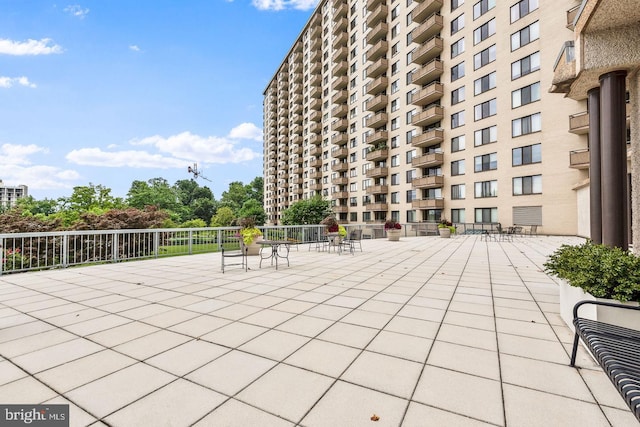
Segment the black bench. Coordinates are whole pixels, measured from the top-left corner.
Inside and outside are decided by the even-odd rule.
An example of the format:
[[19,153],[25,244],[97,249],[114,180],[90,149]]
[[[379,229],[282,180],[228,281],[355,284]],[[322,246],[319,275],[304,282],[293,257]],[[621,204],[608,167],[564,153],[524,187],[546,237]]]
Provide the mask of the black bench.
[[599,301],[580,301],[573,307],[573,323],[575,327],[575,335],[571,360],[571,366],[575,366],[575,360],[580,337],[591,353],[610,379],[636,417],[640,422],[640,330],[636,330],[579,317],[578,310],[583,304],[591,304],[640,311],[640,307]]

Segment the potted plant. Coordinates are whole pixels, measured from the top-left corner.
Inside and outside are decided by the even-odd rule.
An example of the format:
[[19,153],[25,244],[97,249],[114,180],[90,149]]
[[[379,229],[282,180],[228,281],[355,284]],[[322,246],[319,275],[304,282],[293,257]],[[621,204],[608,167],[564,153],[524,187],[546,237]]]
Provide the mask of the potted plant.
[[258,255],[260,248],[259,240],[261,240],[263,234],[255,225],[255,220],[250,217],[239,219],[238,223],[241,227],[239,234],[241,246],[248,246],[248,255]]
[[401,233],[401,224],[393,219],[391,219],[386,221],[384,227],[389,241],[399,241]]
[[442,219],[438,225],[438,229],[440,237],[445,238],[450,238],[451,234],[455,234],[456,230],[455,226],[453,226],[451,222],[447,221],[446,219]]
[[330,240],[332,245],[339,245],[344,237],[347,235],[346,228],[338,223],[336,218],[331,215],[324,218],[321,222],[321,224],[326,226],[327,234]]
[[[561,279],[560,286],[560,309],[563,320],[571,327],[573,319],[572,311],[574,304],[581,300],[600,300],[637,305],[640,300],[640,257],[616,247],[611,247],[601,244],[595,244],[588,240],[580,245],[563,245],[552,254],[544,264],[545,271]],[[581,316],[604,322],[625,326],[633,325],[638,323],[637,314],[632,313],[621,313],[621,310],[612,310],[606,307],[587,306],[584,315],[581,308]],[[630,319],[623,318],[628,314]]]

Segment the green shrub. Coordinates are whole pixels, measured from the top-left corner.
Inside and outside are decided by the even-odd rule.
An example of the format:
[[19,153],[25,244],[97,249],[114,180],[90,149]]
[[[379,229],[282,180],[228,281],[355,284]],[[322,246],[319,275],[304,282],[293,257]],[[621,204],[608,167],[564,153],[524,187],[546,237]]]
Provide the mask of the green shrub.
[[580,246],[563,245],[551,255],[544,265],[545,271],[567,281],[572,286],[578,287],[597,298],[607,298],[622,301],[640,301],[640,257],[616,247],[612,247],[588,241]]

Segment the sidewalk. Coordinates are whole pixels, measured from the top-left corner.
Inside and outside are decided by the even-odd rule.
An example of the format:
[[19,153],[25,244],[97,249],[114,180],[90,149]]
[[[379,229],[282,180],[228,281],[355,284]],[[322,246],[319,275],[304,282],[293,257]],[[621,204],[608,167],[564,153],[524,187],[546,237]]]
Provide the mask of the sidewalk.
[[258,268],[258,259],[250,256],[248,272],[231,266],[221,275],[219,253],[0,276],[0,403],[70,403],[71,426],[376,426],[638,426],[636,420],[600,368],[581,349],[576,369],[568,366],[573,336],[558,315],[558,287],[541,269],[547,255],[562,244],[582,241],[572,237],[515,238],[513,242],[484,242],[477,236],[458,236],[449,240],[436,237],[403,238],[398,242],[363,240],[363,251],[354,255],[309,251],[306,245],[291,250],[289,266]]

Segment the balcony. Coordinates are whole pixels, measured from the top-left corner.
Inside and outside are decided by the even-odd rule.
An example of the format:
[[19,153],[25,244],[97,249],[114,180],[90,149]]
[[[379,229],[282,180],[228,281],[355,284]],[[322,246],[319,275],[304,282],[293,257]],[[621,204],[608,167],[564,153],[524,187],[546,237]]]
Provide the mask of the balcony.
[[349,80],[347,76],[341,76],[339,77],[334,79],[332,89],[339,90],[346,89]]
[[293,123],[297,124],[301,124],[303,120],[303,118],[301,114],[293,114],[291,117],[290,121]]
[[411,162],[412,166],[416,168],[425,168],[438,166],[443,164],[444,156],[442,152],[432,153],[426,154],[419,156],[413,158]]
[[309,189],[313,191],[321,191],[322,189],[322,183],[314,183],[316,184],[311,184],[309,185]]
[[383,112],[382,112],[369,117],[365,119],[365,126],[367,127],[374,128],[378,128],[384,125],[388,122],[388,114]]
[[348,163],[346,162],[336,162],[338,163],[334,163],[331,167],[331,170],[334,172],[347,172],[349,167]]
[[413,136],[411,142],[413,147],[427,147],[439,144],[443,142],[444,131],[441,129],[430,129],[418,135]]
[[372,11],[373,10],[381,4],[385,4],[385,0],[368,0],[366,4],[366,7],[368,11]]
[[341,132],[345,131],[348,127],[348,120],[345,118],[337,120],[336,120],[332,122],[331,127],[332,125],[332,130]]
[[369,161],[380,161],[385,160],[387,159],[389,154],[389,150],[386,148],[382,149],[374,150],[368,152],[366,155],[366,160]]
[[315,157],[317,157],[321,156],[322,152],[322,147],[318,146],[311,146],[309,150],[309,155]]
[[385,142],[389,139],[389,135],[388,131],[384,130],[380,130],[369,134],[365,137],[365,144],[376,144],[381,142]]
[[369,169],[366,172],[366,176],[369,178],[379,178],[388,176],[389,172],[389,171],[388,167],[384,166],[380,166],[382,167],[377,167]]
[[345,191],[339,191],[332,193],[332,198],[335,199],[345,199],[349,197],[349,192]]
[[293,155],[291,159],[290,163],[295,164],[302,164],[303,162],[303,157],[300,155]]
[[347,144],[348,140],[348,134],[343,132],[336,134],[334,134],[331,138],[331,143],[335,145],[343,145]]
[[339,17],[344,18],[346,18],[349,8],[347,2],[343,2],[345,3],[338,4],[340,5],[334,9],[334,19]]
[[348,40],[349,36],[346,32],[342,32],[333,39],[332,44],[334,48],[345,46],[347,45]]
[[348,155],[348,150],[347,146],[342,148],[334,148],[331,150],[331,154],[332,158],[339,158],[337,159],[346,158]]
[[423,0],[418,6],[413,9],[412,16],[413,21],[417,23],[422,23],[426,18],[435,13],[440,11],[443,5],[443,0]]
[[366,73],[367,77],[375,78],[381,75],[387,71],[388,67],[388,60],[382,57],[366,68]]
[[322,76],[318,74],[317,74],[310,76],[309,83],[312,87],[320,87],[322,83]]
[[437,36],[430,39],[424,43],[418,48],[414,51],[412,59],[413,63],[422,65],[434,59],[442,53],[444,44],[442,38]]
[[414,115],[412,118],[411,124],[418,126],[428,126],[436,123],[440,121],[444,118],[444,110],[442,106],[434,105],[419,113]]
[[334,51],[332,58],[333,62],[338,62],[338,61],[347,59],[349,51],[347,47],[342,47]]
[[290,181],[291,184],[297,185],[302,184],[303,180],[298,176],[294,176]]
[[312,99],[309,104],[309,108],[312,110],[320,111],[322,104],[322,103],[321,99]]
[[577,16],[581,6],[580,4],[579,4],[566,11],[567,18],[566,27],[566,28],[573,31],[574,29],[574,23],[576,16]]
[[388,194],[389,189],[389,185],[372,185],[374,186],[370,186],[365,189],[366,194],[371,195],[375,195]]
[[418,43],[422,43],[440,33],[443,27],[443,17],[438,14],[433,14],[425,21],[419,26],[415,28],[412,32],[412,41]]
[[309,161],[310,168],[311,167],[317,168],[322,167],[323,162],[322,159],[318,158],[317,158]]
[[291,74],[291,78],[294,83],[298,83],[302,82],[302,80],[303,76],[301,72],[299,72]]
[[311,134],[308,140],[310,144],[315,145],[320,145],[322,141],[322,140],[319,135],[315,134]]
[[444,199],[440,198],[426,198],[428,199],[417,200],[413,200],[411,203],[413,209],[440,209],[444,208]]
[[318,133],[321,131],[321,127],[320,123],[316,122],[310,122],[309,127],[309,131],[313,133]]
[[332,96],[332,103],[337,104],[345,103],[348,97],[348,91],[346,90],[341,90],[337,92]]
[[337,19],[339,20],[334,21],[334,25],[332,29],[332,34],[335,35],[339,34],[343,32],[347,31],[348,26],[348,22],[346,18],[346,17],[342,18]]
[[340,105],[333,107],[331,113],[332,117],[343,118],[347,117],[348,109],[348,105],[346,104],[340,104]]
[[321,61],[314,61],[313,63],[312,61],[309,67],[309,72],[313,74],[321,73],[322,65]]
[[370,47],[366,54],[367,61],[375,61],[380,58],[387,54],[388,48],[388,42],[385,40],[379,40],[376,44]]
[[344,205],[335,205],[337,206],[333,206],[332,209],[334,213],[347,213],[348,211],[348,206]]
[[311,87],[309,93],[309,97],[312,98],[317,99],[321,98],[322,94],[322,89],[321,91],[320,87]]
[[411,182],[412,188],[417,189],[421,189],[438,188],[444,186],[444,177],[441,175],[432,175],[428,176],[424,176],[419,178],[414,178]]
[[373,203],[369,203],[365,205],[366,212],[367,211],[388,211],[388,203],[384,202],[377,202]]
[[384,94],[380,94],[370,99],[365,102],[365,110],[374,112],[379,110],[385,107],[388,103],[388,96]]
[[589,149],[585,149],[581,150],[570,151],[570,162],[569,167],[575,169],[589,169],[590,163],[590,154]]
[[366,22],[368,27],[373,27],[380,21],[385,20],[388,14],[388,8],[385,3],[380,3],[376,8],[372,10],[370,14],[367,17]]
[[381,21],[368,31],[366,38],[367,44],[375,44],[379,40],[385,37],[388,33],[388,25],[385,21]]
[[569,132],[575,134],[581,135],[584,134],[588,134],[589,130],[589,115],[587,111],[569,116]]
[[384,76],[381,76],[366,84],[365,89],[368,94],[372,95],[376,95],[381,92],[385,91],[388,85],[388,77]]
[[311,179],[315,179],[317,180],[322,178],[322,172],[320,171],[313,171],[309,173],[309,178]]
[[293,188],[289,191],[293,194],[300,195],[303,193],[303,190],[301,186],[297,186]]
[[333,178],[332,181],[331,181],[333,185],[348,185],[349,182],[348,177],[344,176],[339,176],[341,177]]
[[309,120],[315,122],[320,122],[321,120],[321,114],[319,111],[313,110],[309,113]]
[[444,84],[437,82],[435,82],[419,90],[411,95],[410,103],[414,105],[425,106],[431,104],[444,96]]

